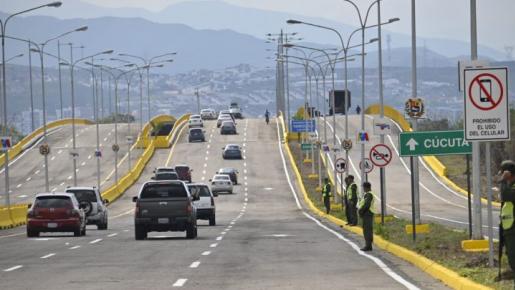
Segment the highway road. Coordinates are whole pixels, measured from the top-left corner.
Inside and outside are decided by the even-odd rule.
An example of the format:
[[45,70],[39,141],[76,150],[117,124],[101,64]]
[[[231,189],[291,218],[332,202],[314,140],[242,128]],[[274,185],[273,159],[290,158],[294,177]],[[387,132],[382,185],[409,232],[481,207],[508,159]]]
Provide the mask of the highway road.
[[[461,229],[468,230],[468,221],[467,198],[460,193],[454,191],[435,175],[420,157],[420,170],[420,208],[422,221],[430,221]],[[388,207],[386,212],[411,220],[411,191],[410,162],[409,158],[400,158],[398,154],[398,135],[401,129],[393,125],[393,133],[385,138],[386,144],[392,149],[394,156],[390,164],[385,167],[386,175],[386,199]],[[351,165],[350,172],[359,180],[359,165],[361,158],[360,144],[356,144],[356,134],[361,128],[361,120],[359,115],[349,115],[349,135],[354,144],[350,154]],[[368,158],[371,147],[379,143],[379,136],[373,136],[373,116],[366,115],[365,122],[365,128],[370,134],[370,145],[366,146],[364,157]],[[336,132],[338,145],[345,136],[345,116],[337,116]],[[375,167],[368,177],[377,196],[380,194],[379,168]],[[498,236],[499,210],[494,207],[493,214],[494,236]],[[333,137],[332,116],[328,120],[327,135],[329,144],[333,144]],[[487,211],[484,205],[482,215],[483,235],[487,235]],[[319,126],[319,132],[323,132],[323,127]],[[342,151],[341,156],[345,156]]]
[[[366,254],[358,250],[363,240],[315,217],[297,197],[298,191],[289,162],[284,160],[275,119],[267,127],[262,120],[238,120],[239,135],[220,136],[213,121],[206,122],[207,143],[188,144],[184,134],[174,149],[158,149],[138,181],[118,200],[110,205],[110,228],[106,231],[98,231],[93,227],[88,227],[87,236],[78,238],[65,235],[48,234],[38,238],[26,239],[23,227],[0,232],[0,280],[4,289],[168,289],[173,288],[202,289],[446,289],[441,283],[403,261],[379,250]],[[193,168],[193,181],[207,181],[219,167],[230,166],[240,171],[239,182],[232,195],[221,195],[216,198],[217,212],[217,226],[208,226],[207,221],[199,221],[199,238],[186,241],[184,233],[150,233],[147,240],[135,242],[133,227],[133,204],[131,200],[143,183],[150,178],[154,167],[187,163]],[[244,149],[245,160],[222,160],[221,147],[228,143],[240,144]]]
[[[35,194],[45,190],[44,157],[38,152],[42,139],[39,139],[36,143],[11,161],[9,167],[11,204],[30,202]],[[72,131],[71,124],[54,129],[48,133],[48,143],[51,148],[51,152],[48,156],[49,170],[49,191],[64,191],[65,187],[73,184],[73,162],[69,154],[72,147]],[[78,125],[76,129],[76,140],[79,156],[77,160],[77,186],[97,186],[97,166],[95,154],[96,146],[96,125]],[[100,144],[102,155],[100,159],[101,179],[101,189],[106,188],[115,182],[114,171],[114,153],[111,148],[114,143],[114,124],[100,124],[99,128]],[[128,124],[118,124],[118,143],[120,144],[118,177],[122,177],[128,171],[128,157],[124,158],[128,150],[126,139],[128,132]],[[0,170],[0,191],[4,192],[5,184],[5,174],[2,166]],[[134,149],[131,154],[132,165],[142,152],[142,149]],[[136,140],[138,126],[132,124],[131,135]],[[4,203],[5,199],[3,193],[0,197],[0,203]]]

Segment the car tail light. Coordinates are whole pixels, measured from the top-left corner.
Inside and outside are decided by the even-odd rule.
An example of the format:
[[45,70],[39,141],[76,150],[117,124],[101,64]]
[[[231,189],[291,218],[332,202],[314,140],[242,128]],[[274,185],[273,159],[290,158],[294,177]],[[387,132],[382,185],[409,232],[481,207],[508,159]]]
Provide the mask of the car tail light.
[[211,195],[211,206],[212,206],[216,205],[214,203],[214,199]]
[[139,202],[136,202],[135,215],[136,218],[139,218],[141,215],[140,211],[140,207]]

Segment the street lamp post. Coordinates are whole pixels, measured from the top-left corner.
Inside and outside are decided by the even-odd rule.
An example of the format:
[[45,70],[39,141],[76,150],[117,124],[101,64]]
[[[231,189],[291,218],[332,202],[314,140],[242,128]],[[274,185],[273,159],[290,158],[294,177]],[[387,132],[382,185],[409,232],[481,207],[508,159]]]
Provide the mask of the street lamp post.
[[[12,14],[3,21],[0,20],[1,37],[2,55],[2,63],[5,63],[5,49],[6,27],[8,22],[12,17],[42,8],[47,7],[60,7],[62,3],[60,2],[53,2],[25,10]],[[5,137],[7,134],[7,126],[8,122],[7,111],[7,103],[6,80],[6,75],[5,64],[2,67],[2,98],[3,128],[2,133]],[[9,163],[8,150],[4,154],[5,160],[4,164],[5,180],[5,193],[6,197],[5,202],[7,207],[10,208],[9,178],[9,169],[8,167]]]
[[31,132],[35,131],[34,112],[34,107],[33,88],[33,84],[32,69],[31,44],[29,39],[28,45],[28,49],[29,49],[28,53],[29,67],[29,85],[30,97],[31,117]]

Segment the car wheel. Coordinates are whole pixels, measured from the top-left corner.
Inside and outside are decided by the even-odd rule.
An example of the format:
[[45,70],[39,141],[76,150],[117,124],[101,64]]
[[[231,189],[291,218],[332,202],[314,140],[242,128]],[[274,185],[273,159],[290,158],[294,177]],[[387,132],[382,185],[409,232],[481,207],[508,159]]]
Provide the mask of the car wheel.
[[233,190],[231,190],[230,189],[229,194],[233,194]]
[[79,227],[78,229],[74,230],[74,236],[76,237],[80,237],[82,233],[82,229]]
[[83,229],[82,229],[80,234],[82,235],[80,236],[85,236],[86,234],[86,225],[84,225]]
[[216,217],[214,213],[213,213],[209,219],[209,225],[211,226],[215,226],[216,224]]
[[106,221],[104,222],[103,222],[97,225],[97,229],[100,230],[107,230],[108,226],[108,222]]
[[141,226],[135,226],[135,239],[138,240],[143,240],[147,238],[147,232],[145,228]]
[[37,231],[29,230],[27,227],[27,237],[39,237],[39,232]]
[[196,226],[192,223],[190,224],[188,224],[186,230],[186,238],[189,239],[194,239],[197,235],[197,230]]

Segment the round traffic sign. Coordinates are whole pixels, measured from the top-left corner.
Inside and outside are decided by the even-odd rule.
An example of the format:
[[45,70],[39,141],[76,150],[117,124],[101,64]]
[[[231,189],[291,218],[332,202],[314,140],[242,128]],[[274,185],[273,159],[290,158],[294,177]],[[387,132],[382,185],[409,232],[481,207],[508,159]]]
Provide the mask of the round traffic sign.
[[120,148],[118,144],[114,144],[112,145],[112,149],[114,152],[118,152]]
[[377,144],[370,150],[369,157],[372,163],[377,166],[379,167],[383,167],[387,165],[391,162],[393,156],[391,150],[387,145],[383,144]]
[[362,169],[366,174],[370,173],[373,170],[374,166],[372,162],[368,158],[364,158],[364,165],[363,167],[363,162],[360,162],[359,166],[361,171]]
[[352,149],[353,143],[352,145],[352,140],[350,139],[344,139],[342,142],[342,146],[345,151],[348,151]]
[[468,91],[468,95],[470,100],[475,107],[481,110],[486,111],[491,110],[497,107],[501,102],[504,96],[504,89],[502,84],[500,80],[496,75],[488,73],[483,73],[476,76],[472,81],[469,86]]
[[339,173],[344,173],[346,170],[346,160],[342,158],[338,158],[335,163],[336,171]]
[[50,148],[48,144],[43,144],[39,147],[39,151],[41,155],[48,155],[50,152]]

